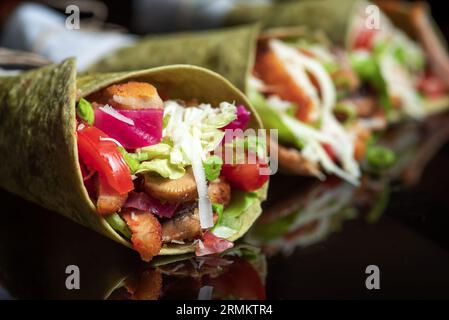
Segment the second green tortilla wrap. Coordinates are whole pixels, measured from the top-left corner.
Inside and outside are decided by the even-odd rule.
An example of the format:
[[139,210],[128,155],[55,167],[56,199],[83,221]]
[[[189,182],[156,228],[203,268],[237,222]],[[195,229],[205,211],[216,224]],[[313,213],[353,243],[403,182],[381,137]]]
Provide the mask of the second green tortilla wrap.
[[[174,98],[185,99],[194,98],[214,106],[222,101],[234,101],[249,108],[252,115],[249,127],[260,128],[260,120],[243,94],[222,77],[212,72],[198,67],[178,65],[133,72],[91,75],[77,78],[75,60],[69,59],[60,64],[52,65],[16,76],[0,77],[0,152],[2,156],[0,164],[0,186],[10,192],[51,210],[58,212],[75,221],[127,246],[131,246],[130,242],[118,234],[97,212],[84,186],[79,165],[76,138],[76,120],[75,105],[77,100],[109,85],[131,80],[151,82],[157,89],[162,89]],[[241,237],[261,213],[260,203],[266,197],[266,186],[251,196],[249,201],[238,201],[231,203],[240,227],[238,233],[233,235],[231,241]],[[185,253],[194,251],[193,245],[171,245],[162,247],[160,255]]]
[[256,42],[261,29],[304,26],[311,30],[320,30],[324,32],[334,41],[338,43],[345,40],[350,17],[361,1],[355,0],[344,0],[340,1],[324,0],[316,0],[282,4],[260,12],[249,20],[230,19],[237,21],[260,21],[260,26],[250,25],[219,30],[196,32],[188,32],[169,35],[149,36],[143,38],[133,45],[120,49],[97,62],[88,69],[89,72],[105,72],[126,71],[176,63],[186,63],[206,67],[223,75],[243,91],[246,85],[246,76],[252,67]]
[[224,76],[241,90],[245,90],[247,78],[252,69],[255,53],[257,39],[260,28],[255,25],[214,31],[194,32],[189,32],[163,36],[147,36],[131,46],[120,49],[107,56],[90,67],[87,72],[115,72],[136,70],[172,64],[188,64],[200,66],[214,71]]

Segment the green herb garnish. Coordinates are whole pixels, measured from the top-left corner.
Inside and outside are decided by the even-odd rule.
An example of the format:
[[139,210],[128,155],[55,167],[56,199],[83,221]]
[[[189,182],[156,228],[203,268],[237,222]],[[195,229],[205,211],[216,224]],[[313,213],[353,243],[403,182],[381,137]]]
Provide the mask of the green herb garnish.
[[380,169],[380,170],[389,168],[395,164],[396,160],[396,155],[392,150],[385,147],[379,146],[370,146],[367,151],[366,159],[369,165],[375,169]]
[[81,98],[78,104],[77,113],[78,117],[85,121],[86,122],[90,125],[93,125],[94,121],[94,111],[92,106],[88,101],[83,98]]
[[223,160],[219,157],[214,155],[207,158],[203,165],[204,167],[205,172],[207,180],[212,181],[218,178],[220,174],[223,163]]

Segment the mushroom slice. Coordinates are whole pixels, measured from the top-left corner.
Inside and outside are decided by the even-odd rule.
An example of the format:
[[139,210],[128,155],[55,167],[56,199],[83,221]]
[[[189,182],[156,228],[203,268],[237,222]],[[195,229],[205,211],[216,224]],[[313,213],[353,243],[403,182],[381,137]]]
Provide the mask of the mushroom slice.
[[188,241],[192,240],[201,234],[201,229],[199,217],[198,208],[194,208],[190,212],[177,216],[172,219],[168,220],[162,224],[162,242],[167,243],[174,241]]
[[144,188],[147,193],[160,200],[175,203],[185,202],[194,200],[198,197],[197,192],[197,188],[192,169],[190,167],[180,179],[173,180],[153,174],[146,174],[144,177]]

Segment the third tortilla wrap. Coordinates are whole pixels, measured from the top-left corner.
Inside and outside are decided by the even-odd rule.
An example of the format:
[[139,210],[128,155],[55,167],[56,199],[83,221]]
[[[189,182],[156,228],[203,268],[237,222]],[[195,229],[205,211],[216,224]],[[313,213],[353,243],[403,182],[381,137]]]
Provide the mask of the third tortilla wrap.
[[[59,64],[51,65],[15,76],[0,77],[0,152],[2,156],[0,164],[0,186],[8,191],[44,207],[57,212],[130,248],[130,242],[115,231],[97,212],[85,189],[79,165],[76,138],[76,123],[75,104],[78,99],[112,84],[132,80],[150,82],[159,89],[163,88],[170,96],[182,99],[194,98],[215,105],[222,101],[233,101],[244,105],[251,110],[251,118],[249,126],[256,129],[261,127],[260,120],[243,94],[222,77],[212,72],[198,67],[181,65],[164,67],[141,71],[92,75],[77,77],[75,62],[72,58]],[[267,184],[261,189],[257,191],[251,201],[240,208],[239,222],[241,226],[237,234],[233,234],[231,241],[241,237],[261,213],[261,201],[265,200]],[[178,254],[194,251],[193,245],[165,245],[160,252],[161,255]]]

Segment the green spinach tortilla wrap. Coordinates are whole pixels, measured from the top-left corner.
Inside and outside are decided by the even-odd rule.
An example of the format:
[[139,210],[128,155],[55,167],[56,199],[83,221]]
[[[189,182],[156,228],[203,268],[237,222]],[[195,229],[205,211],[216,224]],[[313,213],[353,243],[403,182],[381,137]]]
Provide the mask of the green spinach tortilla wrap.
[[[77,77],[74,60],[67,60],[60,64],[51,65],[15,76],[0,78],[0,150],[3,155],[0,167],[0,185],[5,189],[40,205],[58,212],[139,252],[143,260],[149,261],[153,256],[179,254],[196,251],[197,256],[220,252],[232,246],[232,241],[242,236],[262,211],[260,205],[266,194],[268,175],[261,173],[267,165],[262,146],[253,147],[247,136],[226,138],[227,129],[261,128],[260,120],[243,94],[221,76],[202,68],[183,65],[169,66],[134,72],[89,75]],[[256,154],[254,161],[226,161],[220,149],[233,151],[236,145],[241,145],[247,160],[250,154]]]
[[[356,185],[360,182],[360,162],[364,159],[376,163],[391,159],[391,151],[376,146],[374,137],[376,132],[383,131],[389,124],[409,119],[421,120],[431,114],[445,110],[449,104],[446,77],[434,72],[435,65],[449,62],[442,41],[434,41],[431,46],[422,41],[418,43],[413,33],[407,34],[400,27],[411,28],[395,18],[396,26],[382,12],[379,17],[380,29],[365,28],[366,9],[370,4],[364,1],[346,0],[341,1],[317,0],[280,4],[260,17],[263,32],[258,25],[236,27],[222,30],[146,37],[132,46],[120,49],[92,66],[90,71],[120,71],[173,63],[189,63],[209,68],[223,75],[245,92],[260,115],[266,128],[278,129],[279,146],[277,150],[281,169],[294,174],[312,176],[324,179],[329,175],[336,175]],[[419,8],[419,16],[426,21],[430,19],[424,7]],[[437,31],[433,27],[427,30],[434,35]],[[435,54],[435,46],[439,54]]]

